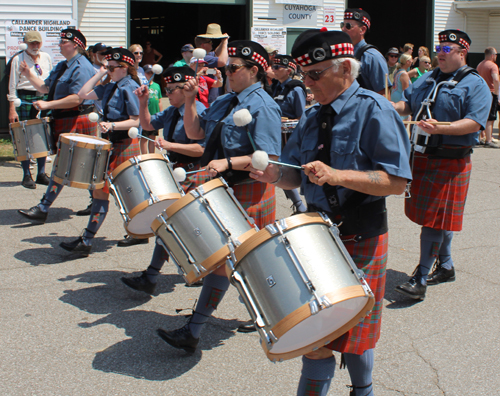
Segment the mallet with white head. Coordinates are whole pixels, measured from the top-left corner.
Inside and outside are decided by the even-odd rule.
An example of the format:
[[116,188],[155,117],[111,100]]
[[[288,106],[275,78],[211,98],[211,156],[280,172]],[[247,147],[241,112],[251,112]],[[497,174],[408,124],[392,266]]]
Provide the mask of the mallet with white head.
[[189,175],[201,172],[206,171],[206,168],[204,168],[192,171],[187,172],[182,168],[175,168],[173,172],[174,177],[177,182],[181,182],[185,181],[187,175]]
[[198,65],[199,64],[198,60],[200,59],[204,59],[206,55],[206,50],[205,50],[201,48],[196,48],[193,52],[193,56],[196,60],[197,59],[195,71],[195,76],[197,75]]
[[19,107],[23,104],[28,105],[32,105],[32,102],[22,101],[21,99],[17,98],[13,101],[15,107]]
[[157,64],[156,64],[152,66],[152,70],[153,74],[150,78],[147,83],[147,86],[149,86],[151,82],[155,75],[158,75],[162,73],[163,72],[163,68],[161,65]]
[[154,144],[155,142],[156,141],[145,136],[139,134],[139,132],[138,128],[134,127],[131,127],[128,131],[128,136],[132,139],[139,138],[148,140],[153,142]]
[[252,160],[252,166],[256,169],[261,171],[265,171],[269,163],[277,165],[289,167],[300,170],[304,169],[300,166],[289,164],[284,163],[272,160],[270,160],[268,154],[262,150],[258,150],[253,153]]
[[246,127],[247,134],[254,150],[255,151],[257,150],[256,147],[255,143],[248,129],[248,124],[250,124],[251,123],[253,118],[251,114],[248,109],[240,109],[233,114],[233,120],[236,126],[245,127]]
[[26,43],[22,43],[19,45],[19,49],[22,51],[23,51],[27,50],[28,46]]
[[96,112],[92,112],[88,114],[88,118],[90,122],[98,122],[100,117],[100,115]]

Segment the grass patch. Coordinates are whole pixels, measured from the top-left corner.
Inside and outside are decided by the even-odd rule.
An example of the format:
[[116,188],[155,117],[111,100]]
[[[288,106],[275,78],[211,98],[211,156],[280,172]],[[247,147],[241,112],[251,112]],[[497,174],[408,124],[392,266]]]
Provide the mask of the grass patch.
[[14,160],[13,149],[11,139],[0,139],[0,162],[11,161],[9,160]]

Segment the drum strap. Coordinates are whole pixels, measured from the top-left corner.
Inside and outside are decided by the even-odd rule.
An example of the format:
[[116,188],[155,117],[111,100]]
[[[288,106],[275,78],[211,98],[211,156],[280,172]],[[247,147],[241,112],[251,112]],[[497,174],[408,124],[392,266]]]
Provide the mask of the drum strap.
[[105,105],[103,107],[103,120],[108,120],[107,117],[107,115],[109,111],[109,103],[111,98],[113,97],[114,93],[118,87],[117,83],[115,83],[111,90],[111,91],[107,99],[107,101]]
[[[181,163],[196,163],[200,161],[200,157],[193,157],[174,152],[170,152],[169,157],[172,162]],[[179,110],[175,107],[172,117],[167,136],[167,141],[172,142],[176,142],[173,137],[176,127],[181,116]]]
[[67,61],[63,61],[65,62],[61,62],[62,64],[60,69],[51,87],[50,88],[47,101],[51,101],[54,100],[54,96],[56,88],[60,78],[64,73],[67,70],[68,66]]

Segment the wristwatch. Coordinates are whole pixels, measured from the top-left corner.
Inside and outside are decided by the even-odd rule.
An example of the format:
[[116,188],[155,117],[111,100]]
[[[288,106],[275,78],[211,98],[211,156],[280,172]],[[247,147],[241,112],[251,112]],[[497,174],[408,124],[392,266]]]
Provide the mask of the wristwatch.
[[111,131],[114,131],[116,126],[114,122],[112,122],[111,125]]

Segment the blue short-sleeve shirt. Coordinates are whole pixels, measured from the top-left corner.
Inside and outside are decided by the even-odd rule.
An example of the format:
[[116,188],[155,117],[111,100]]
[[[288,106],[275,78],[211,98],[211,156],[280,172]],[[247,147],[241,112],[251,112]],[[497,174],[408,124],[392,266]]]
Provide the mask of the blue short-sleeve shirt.
[[[151,124],[154,128],[156,130],[163,128],[163,135],[165,140],[172,141],[168,139],[168,135],[176,107],[170,105],[166,110],[151,116]],[[185,144],[200,144],[203,148],[205,145],[205,139],[197,140],[189,139],[186,135],[183,118],[185,111],[185,106],[184,104],[178,109],[181,116],[178,120],[172,138],[176,143]],[[200,101],[195,101],[198,114],[201,114],[206,108]]]
[[[467,146],[472,146],[478,143],[479,133],[480,129],[484,129],[486,125],[491,105],[491,93],[484,79],[475,73],[470,73],[459,82],[456,86],[444,85],[440,87],[432,113],[433,118],[439,121],[447,121],[451,122],[467,118],[477,122],[481,127],[477,132],[459,136],[442,135],[442,144],[446,145]],[[434,86],[430,77],[424,76],[418,79],[405,90],[403,100],[408,103],[412,111],[414,117],[419,113],[422,101],[426,98],[432,90]],[[448,78],[450,81],[457,73],[459,69]],[[436,78],[439,79],[439,73]]]
[[[386,59],[383,56],[379,51],[371,47],[370,49],[366,50],[361,58],[361,65],[360,72],[362,75],[367,89],[371,90],[375,92],[379,92],[385,88],[385,75],[389,73]],[[357,49],[367,44],[365,40],[362,40],[354,46],[354,52],[356,53]],[[388,87],[392,86],[391,82],[388,80]]]
[[[109,83],[104,85],[100,85],[94,88],[94,91],[100,100],[102,100],[103,109],[107,109],[107,121],[121,121],[129,119],[132,116],[139,116],[139,101],[134,92],[139,86],[131,77],[129,74],[116,83]],[[111,97],[110,97],[114,84],[118,84]]]
[[[57,65],[51,72],[48,78],[44,82],[50,91],[51,86],[58,80],[55,90],[53,99],[58,100],[73,94],[78,94],[78,93],[85,83],[93,77],[95,73],[95,69],[85,56],[78,54],[68,61],[60,61]],[[67,64],[67,68],[61,76],[57,79],[57,77],[64,64]],[[90,105],[94,102],[91,100],[84,100],[81,105]]]
[[[247,127],[258,150],[262,150],[271,155],[279,156],[281,151],[281,111],[276,103],[261,87],[261,83],[257,82],[238,94],[232,93],[224,95],[216,99],[211,106],[200,115],[200,126],[204,129],[207,143],[216,125],[223,117],[235,94],[238,98],[238,104],[224,120],[221,135],[221,142],[225,153],[216,153],[216,159],[247,155],[255,152],[247,133]],[[241,109],[248,109],[252,117],[252,122],[246,127],[239,127],[235,125],[232,114]]]
[[[330,166],[335,169],[368,171],[373,170],[381,170],[391,175],[411,180],[411,172],[409,164],[410,143],[404,126],[401,119],[390,103],[383,97],[371,91],[361,88],[355,80],[352,85],[344,92],[330,105],[336,112],[332,134],[330,153],[331,161]],[[319,112],[321,105],[317,104],[306,110],[283,150],[282,162],[298,165],[303,165],[316,160],[318,154]],[[325,211],[331,211],[322,187],[308,182],[308,179],[302,171],[301,190],[308,204],[313,205]],[[339,204],[343,205],[351,190],[338,186]],[[380,199],[380,197],[369,196],[364,203]]]
[[292,119],[297,119],[301,117],[304,111],[306,104],[306,95],[303,89],[299,86],[294,87],[285,97],[282,95],[277,95],[281,90],[285,89],[286,84],[293,80],[290,78],[283,83],[278,83],[273,93],[274,99],[279,106],[282,112],[282,116]]

